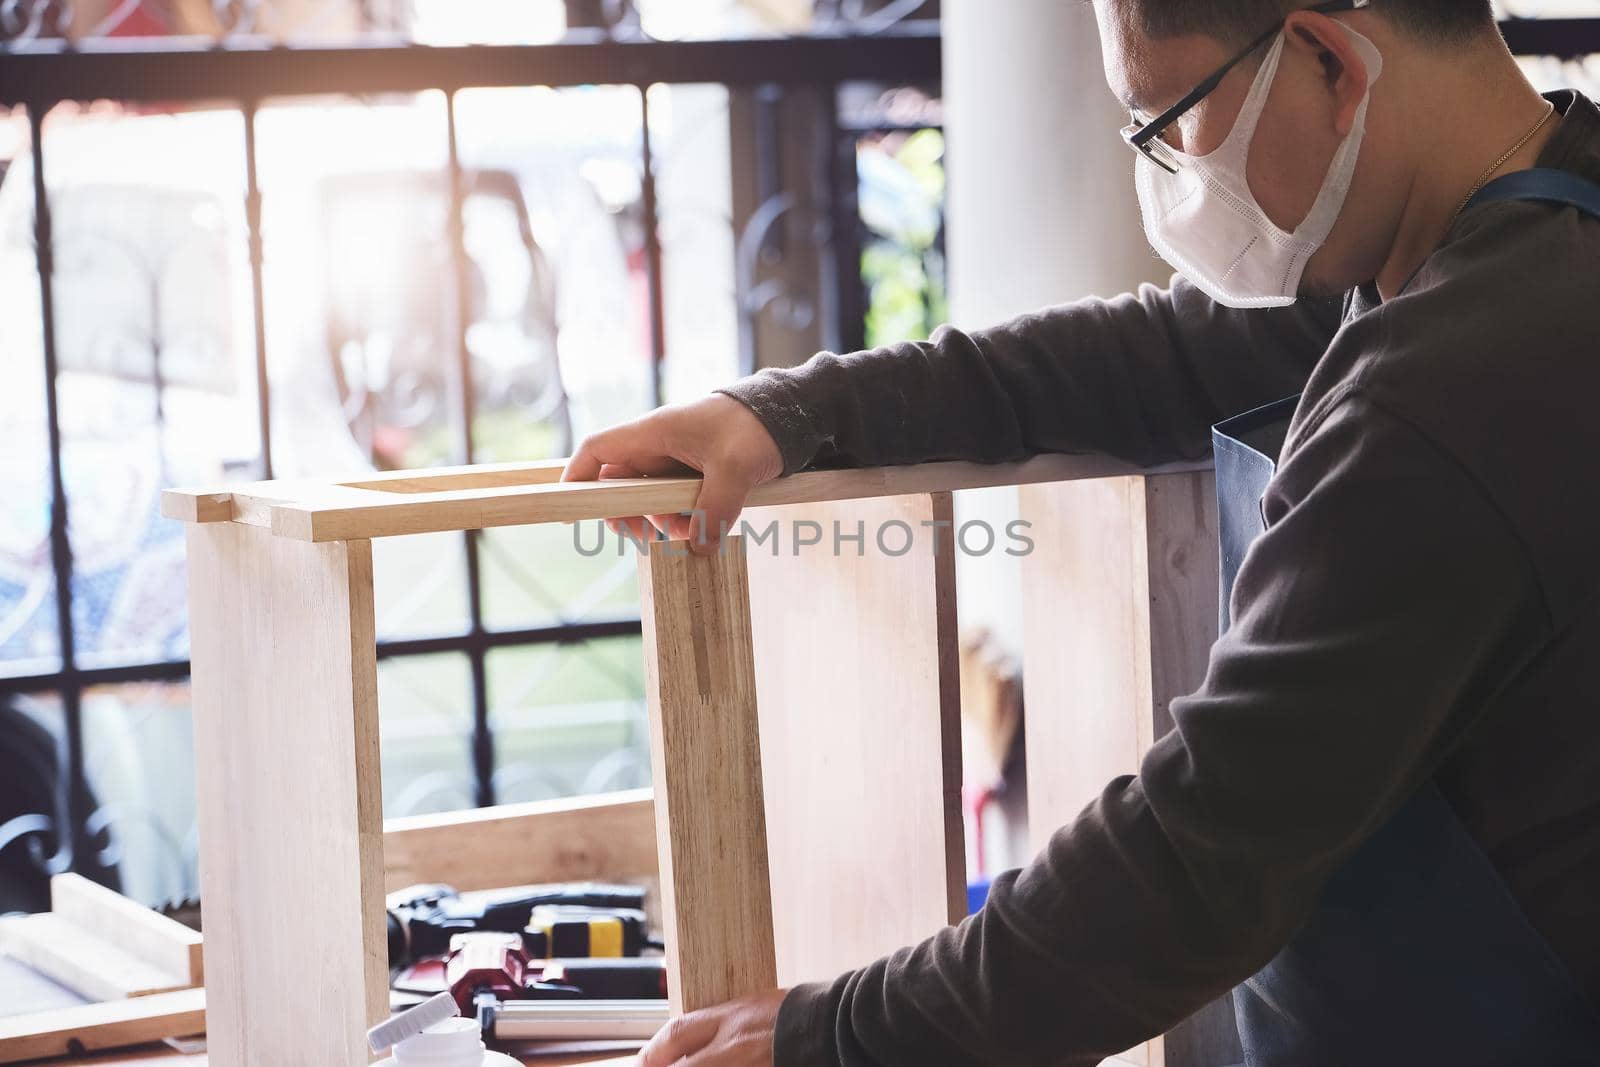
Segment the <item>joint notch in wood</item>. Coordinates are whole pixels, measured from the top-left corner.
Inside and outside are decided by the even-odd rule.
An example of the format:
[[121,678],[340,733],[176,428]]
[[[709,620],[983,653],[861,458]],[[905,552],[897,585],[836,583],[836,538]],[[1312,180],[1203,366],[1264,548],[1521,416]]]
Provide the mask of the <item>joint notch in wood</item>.
[[161,512],[165,518],[194,523],[210,523],[232,521],[234,517],[232,493],[225,491],[212,491],[185,489],[165,489],[161,497]]

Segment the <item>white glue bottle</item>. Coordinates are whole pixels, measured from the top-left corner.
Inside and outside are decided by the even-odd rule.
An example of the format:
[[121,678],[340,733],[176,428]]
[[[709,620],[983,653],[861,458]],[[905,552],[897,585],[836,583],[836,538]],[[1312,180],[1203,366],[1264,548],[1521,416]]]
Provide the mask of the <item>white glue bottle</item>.
[[460,1017],[454,998],[448,993],[439,993],[424,1003],[397,1015],[369,1030],[368,1039],[373,1052],[379,1053],[392,1048],[392,1057],[381,1061],[373,1067],[522,1067],[518,1061],[503,1054],[486,1050],[477,1021]]

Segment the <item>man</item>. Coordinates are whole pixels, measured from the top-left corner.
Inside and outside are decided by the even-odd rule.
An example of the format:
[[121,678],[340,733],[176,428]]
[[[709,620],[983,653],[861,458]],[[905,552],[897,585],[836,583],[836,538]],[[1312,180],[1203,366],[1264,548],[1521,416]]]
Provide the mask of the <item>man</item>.
[[[1047,309],[972,335],[944,327],[932,339],[765,372],[699,402],[665,409],[585,441],[566,476],[704,471],[698,516],[652,521],[709,552],[754,485],[813,464],[874,465],[948,458],[1002,462],[1041,452],[1102,452],[1145,464],[1206,455],[1213,422],[1303,390],[1263,511],[1269,528],[1245,558],[1203,687],[1170,705],[1177,728],[1152,748],[1136,777],[1118,778],[1025,869],[1002,877],[976,917],[835,981],[757,996],[677,1020],[640,1057],[645,1065],[1089,1064],[1159,1033],[1234,987],[1243,1044],[1252,1064],[1600,1063],[1600,926],[1600,427],[1600,221],[1568,207],[1525,200],[1468,204],[1485,183],[1536,167],[1600,181],[1600,109],[1577,93],[1535,94],[1496,34],[1488,0],[1097,0],[1108,82],[1135,114],[1129,129],[1147,234],[1182,274],[1168,289]],[[1422,891],[1397,912],[1381,896],[1438,871],[1445,833],[1393,837],[1431,796],[1455,858],[1482,866],[1483,879]],[[1431,903],[1442,915],[1469,901],[1454,935],[1428,933]]]

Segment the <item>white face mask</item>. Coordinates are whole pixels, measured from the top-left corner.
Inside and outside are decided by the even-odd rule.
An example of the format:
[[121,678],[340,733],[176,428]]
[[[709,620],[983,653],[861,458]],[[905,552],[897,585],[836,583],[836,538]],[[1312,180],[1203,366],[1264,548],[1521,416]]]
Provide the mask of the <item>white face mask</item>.
[[1371,88],[1382,72],[1381,54],[1368,39],[1340,23],[1367,64],[1367,92],[1357,110],[1352,129],[1335,154],[1319,195],[1306,218],[1293,233],[1285,233],[1268,218],[1251,193],[1246,174],[1250,148],[1279,65],[1285,40],[1281,33],[1266,57],[1229,137],[1214,151],[1202,157],[1171,152],[1184,164],[1174,176],[1144,157],[1136,163],[1138,190],[1147,238],[1160,255],[1215,301],[1235,309],[1283,306],[1295,303],[1308,260],[1324,245],[1346,202],[1363,140]]

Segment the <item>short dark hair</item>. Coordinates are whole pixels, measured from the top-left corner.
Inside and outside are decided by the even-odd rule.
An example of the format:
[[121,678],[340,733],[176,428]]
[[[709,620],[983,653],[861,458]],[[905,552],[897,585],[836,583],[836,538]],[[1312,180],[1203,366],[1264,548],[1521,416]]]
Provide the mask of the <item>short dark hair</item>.
[[[1228,42],[1246,41],[1293,11],[1311,6],[1311,0],[1114,0],[1133,5],[1138,26],[1149,36],[1158,38],[1200,33]],[[1439,43],[1458,43],[1472,38],[1496,25],[1491,0],[1373,0],[1371,9],[1389,19],[1394,25],[1423,39]]]

